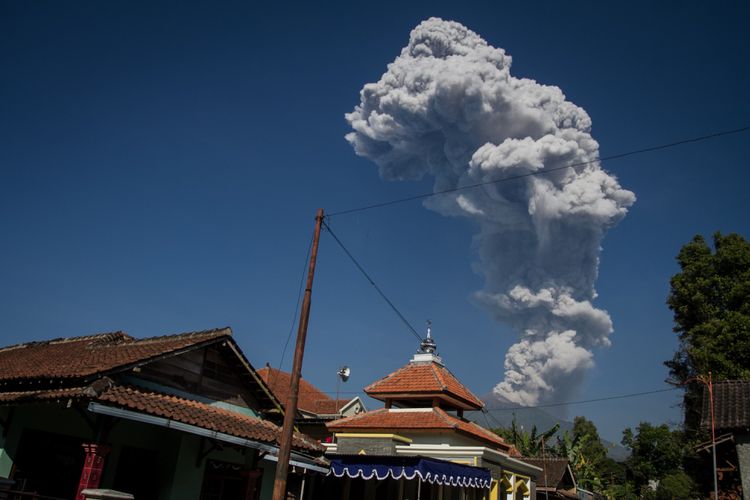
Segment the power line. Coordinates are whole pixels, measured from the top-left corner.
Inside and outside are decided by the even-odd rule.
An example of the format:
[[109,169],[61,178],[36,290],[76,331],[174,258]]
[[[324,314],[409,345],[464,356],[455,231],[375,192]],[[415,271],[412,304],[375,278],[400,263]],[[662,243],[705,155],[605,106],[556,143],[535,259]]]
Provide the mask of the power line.
[[384,293],[371,277],[364,269],[351,253],[343,244],[339,238],[338,238],[324,219],[323,224],[324,228],[328,231],[337,243],[358,269],[368,281],[375,289],[381,297],[389,306],[417,339],[421,342],[423,340],[416,330],[393,303]]
[[482,408],[481,411],[485,418],[488,428],[490,428],[489,422],[487,419],[488,415],[494,421],[497,427],[503,427],[504,425],[502,422],[485,408]]
[[[302,295],[303,286],[305,277],[305,272],[307,268],[307,263],[312,246],[313,241],[313,237],[311,237],[307,250],[298,288],[297,300],[290,327],[278,366],[278,371],[281,371],[285,357],[296,322]],[[269,385],[273,384],[275,376],[273,372],[269,376]]]
[[588,161],[550,168],[540,171],[510,176],[499,179],[472,184],[428,193],[424,193],[407,197],[372,204],[350,209],[329,213],[329,217],[354,213],[432,197],[475,188],[533,176],[546,174],[561,170],[589,165],[594,163],[618,159],[626,157],[670,148],[691,143],[700,142],[724,136],[750,131],[750,125],[740,128],[722,131],[663,144],[612,155]]
[[[512,411],[529,409],[581,404],[611,400],[622,399],[654,394],[673,391],[685,389],[683,387],[668,388],[618,395],[597,398],[585,400],[572,401],[530,406],[520,406],[496,408],[482,408],[481,412],[502,411]],[[300,389],[299,393],[312,393],[335,394],[336,390],[324,390],[320,389],[312,390],[308,390]],[[364,393],[361,391],[337,391],[342,395],[348,394],[351,395],[357,394],[358,395]],[[490,418],[494,418],[493,414],[489,413]]]
[[497,408],[488,408],[487,411],[511,411],[529,409],[555,407],[581,404],[628,398],[679,390],[684,389],[681,387],[673,387],[671,388],[661,389],[620,395],[583,400],[565,402],[542,404],[543,405],[520,406]]
[[[486,425],[486,428],[489,429],[492,427],[489,421],[488,417],[488,413],[483,407],[481,410],[482,415],[483,414]],[[493,419],[497,421],[497,420],[493,415]]]

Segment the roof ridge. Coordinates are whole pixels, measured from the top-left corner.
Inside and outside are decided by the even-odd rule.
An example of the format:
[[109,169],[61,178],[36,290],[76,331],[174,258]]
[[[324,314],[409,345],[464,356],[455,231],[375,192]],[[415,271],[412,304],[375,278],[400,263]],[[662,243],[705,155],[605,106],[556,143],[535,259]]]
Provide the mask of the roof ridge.
[[434,413],[440,417],[444,422],[454,427],[458,427],[458,426],[453,420],[450,415],[449,415],[441,408],[437,407],[433,407],[433,413]]
[[472,396],[484,406],[484,402],[475,395],[466,385],[461,382],[459,378],[454,375],[447,367],[443,365],[439,365],[439,369],[445,370],[455,381],[459,386],[465,390],[468,394]]
[[433,375],[435,376],[443,391],[447,390],[448,388],[446,381],[444,380],[440,371],[440,365],[433,361],[430,366],[432,370]]
[[203,330],[156,336],[141,338],[133,338],[133,342],[140,344],[163,341],[173,340],[178,338],[195,336],[195,337],[216,335],[217,336],[224,336],[222,335],[232,336],[232,330],[230,326],[216,328]]
[[70,337],[59,337],[47,340],[33,341],[29,341],[0,347],[0,352],[29,347],[33,346],[50,345],[84,341],[89,340],[98,340],[110,336],[119,336],[122,338],[132,339],[132,337],[123,331],[119,331],[106,332]]
[[118,340],[141,344],[156,341],[164,341],[173,340],[180,337],[219,335],[225,335],[232,336],[231,326],[203,330],[140,338],[136,338],[121,330],[69,337],[61,337],[45,340],[24,342],[7,346],[0,347],[0,352],[36,346],[55,345],[77,342],[92,341]]

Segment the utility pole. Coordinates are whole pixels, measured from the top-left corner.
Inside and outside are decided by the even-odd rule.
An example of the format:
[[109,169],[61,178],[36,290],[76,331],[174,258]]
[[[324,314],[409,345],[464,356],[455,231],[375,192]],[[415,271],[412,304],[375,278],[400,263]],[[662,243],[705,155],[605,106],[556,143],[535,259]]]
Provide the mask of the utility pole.
[[317,211],[314,235],[311,252],[307,281],[301,311],[291,375],[289,400],[286,405],[282,430],[272,500],[285,500],[287,477],[293,439],[294,419],[296,414],[300,379],[310,310],[311,295],[321,227],[324,217],[324,212],[322,208]]
[[711,424],[712,446],[713,473],[714,487],[714,500],[718,500],[718,483],[717,466],[716,447],[715,426],[714,403],[712,376],[712,372],[709,370],[708,382],[707,384],[709,392],[710,406]]

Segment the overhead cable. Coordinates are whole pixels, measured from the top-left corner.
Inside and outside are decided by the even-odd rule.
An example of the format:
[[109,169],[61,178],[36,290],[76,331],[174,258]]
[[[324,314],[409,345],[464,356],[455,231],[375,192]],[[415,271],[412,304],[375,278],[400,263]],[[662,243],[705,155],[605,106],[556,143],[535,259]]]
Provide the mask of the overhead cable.
[[605,161],[613,160],[644,153],[657,151],[691,143],[700,142],[724,136],[750,131],[750,125],[744,127],[722,131],[667,143],[603,157],[588,161],[548,168],[543,170],[510,176],[488,181],[410,196],[372,204],[350,209],[329,213],[329,217],[354,213],[427,198],[480,187],[538,175],[542,175],[570,168],[574,168]]
[[[296,322],[302,296],[303,285],[305,280],[305,272],[307,269],[307,264],[312,246],[313,240],[312,235],[306,252],[304,264],[298,288],[297,300],[288,334],[281,356],[278,366],[278,371],[281,371],[285,357]],[[276,373],[274,372],[269,373],[269,385],[273,385]]]
[[612,400],[629,398],[679,390],[684,388],[681,387],[673,387],[671,388],[661,389],[627,394],[597,398],[585,400],[573,401],[554,403],[550,403],[538,405],[505,407],[491,408],[486,409],[489,411],[510,411],[530,409],[554,407],[575,405]]
[[324,228],[329,232],[336,242],[367,280],[375,289],[381,297],[395,313],[408,329],[420,342],[423,340],[416,330],[388,297],[384,293],[346,247],[331,229],[324,219],[323,224]]

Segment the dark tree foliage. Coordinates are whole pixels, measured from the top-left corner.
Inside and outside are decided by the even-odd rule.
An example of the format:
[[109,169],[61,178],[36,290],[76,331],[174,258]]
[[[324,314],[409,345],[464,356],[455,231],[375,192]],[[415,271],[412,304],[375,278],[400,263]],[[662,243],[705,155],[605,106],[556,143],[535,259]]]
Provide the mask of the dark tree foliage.
[[[679,346],[672,359],[664,363],[670,369],[670,382],[686,387],[683,405],[685,438],[696,443],[710,438],[700,426],[702,402],[706,376],[710,373],[714,381],[750,378],[750,243],[738,234],[723,235],[717,232],[713,238],[713,246],[709,245],[701,235],[695,236],[692,241],[682,247],[677,257],[681,271],[671,278],[671,290],[667,302],[674,315],[674,331],[678,334]],[[683,469],[707,492],[711,482],[706,472],[705,458],[693,453],[686,453],[683,459]],[[676,475],[669,480],[677,480],[683,476]]]
[[576,416],[574,420],[572,430],[574,439],[582,441],[581,453],[586,460],[592,463],[597,471],[607,458],[607,451],[605,447],[602,443],[596,427],[594,423],[583,416]]
[[[649,481],[661,482],[666,479],[668,484],[678,483],[684,476],[682,469],[682,463],[688,449],[682,432],[672,430],[665,424],[655,426],[647,422],[642,422],[634,431],[628,427],[623,433],[622,444],[631,450],[631,455],[625,462],[628,474],[634,485],[636,491],[644,492],[647,488]],[[684,487],[691,491],[693,485],[687,483]]]
[[674,330],[679,336],[679,346],[672,360],[666,362],[673,382],[683,384],[700,375],[704,376],[711,372],[715,380],[750,378],[750,243],[737,234],[723,235],[717,232],[714,236],[713,251],[700,234],[682,248],[677,258],[681,271],[671,278],[671,291],[667,302],[674,315]]

